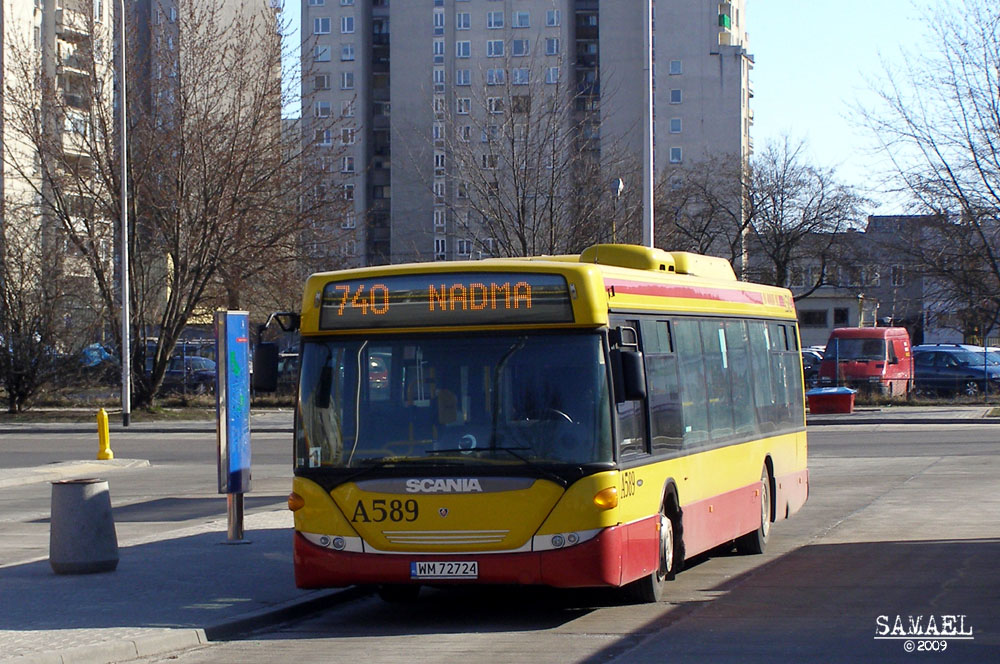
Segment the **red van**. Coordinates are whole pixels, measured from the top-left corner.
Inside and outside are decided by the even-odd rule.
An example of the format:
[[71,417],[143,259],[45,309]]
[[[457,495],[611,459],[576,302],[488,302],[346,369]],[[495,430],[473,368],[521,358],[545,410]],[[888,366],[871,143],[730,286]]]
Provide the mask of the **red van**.
[[890,396],[905,396],[912,385],[913,373],[913,360],[909,335],[906,329],[901,327],[860,327],[856,328],[836,328],[831,332],[819,371],[819,386],[848,386],[862,391]]

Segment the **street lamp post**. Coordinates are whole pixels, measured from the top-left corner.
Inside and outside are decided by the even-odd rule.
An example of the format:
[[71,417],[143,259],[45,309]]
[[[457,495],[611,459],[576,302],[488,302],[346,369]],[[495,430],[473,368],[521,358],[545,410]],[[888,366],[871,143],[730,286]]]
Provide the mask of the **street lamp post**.
[[122,370],[121,386],[122,423],[126,428],[130,423],[131,394],[130,311],[128,201],[128,180],[126,66],[126,11],[125,0],[120,0],[120,66],[119,70],[121,159],[120,210],[120,234],[121,238],[120,257],[121,313],[121,366]]
[[653,51],[652,39],[653,35],[653,23],[652,0],[645,0],[644,5],[644,65],[643,69],[644,83],[644,109],[643,138],[644,142],[642,202],[643,214],[643,245],[652,248],[654,244],[653,194],[654,170],[653,138],[654,134],[653,117],[653,69],[652,65]]

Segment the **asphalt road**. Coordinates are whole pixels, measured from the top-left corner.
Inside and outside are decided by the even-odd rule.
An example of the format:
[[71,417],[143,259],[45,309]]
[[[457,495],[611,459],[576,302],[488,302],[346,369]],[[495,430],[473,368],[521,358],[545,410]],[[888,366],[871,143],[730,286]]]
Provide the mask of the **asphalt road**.
[[[238,640],[214,644],[148,662],[325,662],[329,661],[414,662],[486,661],[547,663],[582,662],[913,662],[1000,662],[1000,520],[1000,442],[996,428],[982,425],[916,426],[853,426],[810,429],[811,496],[803,511],[774,528],[767,553],[760,556],[719,555],[695,560],[669,587],[666,601],[652,605],[629,605],[610,592],[558,592],[534,589],[425,590],[414,604],[386,604],[371,595],[333,606],[311,617]],[[276,436],[273,442],[254,443],[263,487],[277,497],[288,473],[277,462],[288,436]],[[204,459],[204,450],[182,451],[195,443],[182,437],[166,437],[155,444],[168,463],[177,463],[176,481],[196,481],[191,464]],[[923,635],[933,617],[936,631],[925,638],[875,639],[893,634],[897,616],[902,626],[918,620]],[[961,638],[942,638],[940,633],[948,623]],[[129,486],[125,492],[134,497],[141,488]]]

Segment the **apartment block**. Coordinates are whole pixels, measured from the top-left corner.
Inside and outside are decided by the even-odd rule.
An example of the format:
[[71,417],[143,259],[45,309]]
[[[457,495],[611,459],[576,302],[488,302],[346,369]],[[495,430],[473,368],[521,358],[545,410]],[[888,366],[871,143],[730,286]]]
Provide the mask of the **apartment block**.
[[[574,109],[566,118],[602,160],[612,151],[629,155],[632,173],[641,173],[643,101],[643,25],[645,0],[301,0],[304,43],[302,52],[303,138],[326,145],[338,156],[337,193],[353,204],[353,211],[329,222],[355,231],[356,264],[459,259],[492,255],[495,240],[477,228],[461,177],[468,164],[465,153],[491,141],[491,133],[510,116],[560,99]],[[654,0],[654,139],[656,172],[711,157],[744,160],[751,154],[750,72],[754,61],[747,51],[746,1]],[[480,167],[491,168],[491,156],[484,150]],[[336,129],[315,130],[329,125],[336,118]],[[639,188],[638,177],[626,185]]]

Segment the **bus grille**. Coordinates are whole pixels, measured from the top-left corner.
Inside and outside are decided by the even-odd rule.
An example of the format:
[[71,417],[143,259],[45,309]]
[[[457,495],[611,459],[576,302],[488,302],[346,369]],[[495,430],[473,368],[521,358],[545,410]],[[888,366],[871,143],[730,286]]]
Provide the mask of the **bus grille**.
[[383,531],[383,535],[390,543],[400,545],[423,545],[447,547],[475,544],[495,544],[502,543],[510,530],[468,530],[466,531]]

